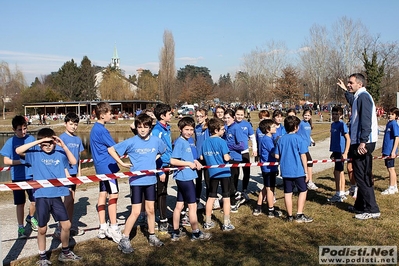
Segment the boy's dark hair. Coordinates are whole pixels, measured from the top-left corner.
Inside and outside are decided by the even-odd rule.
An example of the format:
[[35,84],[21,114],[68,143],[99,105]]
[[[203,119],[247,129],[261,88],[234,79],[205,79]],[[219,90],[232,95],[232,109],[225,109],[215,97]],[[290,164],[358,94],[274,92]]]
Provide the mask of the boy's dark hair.
[[27,124],[25,117],[21,116],[22,115],[19,115],[15,116],[12,120],[12,126],[14,130],[17,129],[18,126],[26,126]]
[[331,113],[332,112],[336,112],[340,115],[344,114],[343,113],[343,108],[340,106],[333,106],[332,109]]
[[239,110],[244,112],[245,115],[245,108],[242,106],[238,106],[235,110],[235,112],[239,111]]
[[231,116],[233,119],[235,116],[235,111],[232,109],[229,109],[225,110],[225,114],[224,112],[225,116],[227,114]]
[[267,134],[269,131],[270,133],[271,127],[274,123],[275,122],[271,119],[264,119],[266,120],[262,120],[259,124],[259,128],[260,130],[263,134]]
[[211,118],[208,122],[208,129],[211,135],[212,135],[216,134],[216,130],[218,130],[222,127],[224,126],[224,121],[222,119],[218,118]]
[[145,113],[143,113],[139,115],[135,118],[134,125],[135,123],[135,126],[136,130],[139,125],[148,126],[151,130],[153,126],[153,120],[150,116]]
[[37,138],[38,140],[44,138],[49,137],[53,137],[55,135],[55,131],[54,133],[53,129],[49,128],[43,128],[39,130],[37,134]]
[[262,110],[260,111],[259,111],[258,115],[259,119],[261,119],[265,117],[270,117],[270,114],[268,110]]
[[300,122],[301,122],[299,118],[295,116],[289,116],[284,119],[284,127],[287,133],[293,132],[299,126]]
[[157,105],[156,106],[154,109],[154,114],[157,119],[157,120],[161,120],[161,115],[163,115],[165,116],[167,112],[168,112],[172,110],[170,106],[170,105],[165,104],[161,103]]
[[67,123],[71,121],[73,123],[79,123],[79,119],[80,120],[78,115],[76,113],[72,112],[71,112],[67,114],[66,115],[64,119],[64,122]]
[[281,110],[276,109],[276,111],[275,109],[272,115],[273,120],[274,118],[280,115],[283,116],[283,114]]
[[355,74],[351,74],[349,78],[354,77],[355,77],[355,78],[357,82],[361,82],[363,87],[366,87],[367,83],[366,84],[366,79],[364,75],[360,73],[353,73]]
[[95,110],[95,114],[98,120],[99,119],[100,119],[102,114],[105,114],[111,111],[111,105],[110,107],[109,103],[103,102],[99,102],[101,103],[98,103],[96,108]]
[[389,113],[391,113],[395,114],[398,119],[399,115],[399,109],[395,107],[389,109]]
[[185,126],[190,126],[194,128],[195,126],[195,122],[193,118],[191,117],[184,117],[178,121],[178,127],[181,131]]

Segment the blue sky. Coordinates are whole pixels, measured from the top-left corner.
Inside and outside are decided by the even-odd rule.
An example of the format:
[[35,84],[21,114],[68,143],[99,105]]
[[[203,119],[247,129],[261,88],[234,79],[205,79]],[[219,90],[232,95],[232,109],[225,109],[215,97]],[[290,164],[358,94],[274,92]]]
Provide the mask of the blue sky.
[[176,70],[188,64],[208,67],[215,82],[221,74],[234,73],[240,69],[243,56],[271,41],[284,42],[288,49],[293,52],[297,51],[302,47],[309,35],[309,29],[315,24],[331,29],[332,24],[344,16],[363,23],[372,35],[380,34],[382,41],[399,41],[398,19],[399,1],[395,0],[345,0],[330,1],[326,0],[301,0],[225,1],[219,0],[189,1],[166,0],[160,1],[142,0],[122,1],[84,0],[54,1],[53,0],[2,1],[0,12],[0,61],[6,61],[13,70],[17,66],[25,74],[28,85],[37,77],[57,70],[67,61],[73,59],[79,64],[85,54],[96,65],[105,66],[109,64],[116,44],[121,62],[121,68],[125,70],[126,75],[135,74],[138,68],[150,69],[155,74],[159,66],[159,52],[164,43],[162,39],[165,28],[173,33],[175,44],[175,58]]

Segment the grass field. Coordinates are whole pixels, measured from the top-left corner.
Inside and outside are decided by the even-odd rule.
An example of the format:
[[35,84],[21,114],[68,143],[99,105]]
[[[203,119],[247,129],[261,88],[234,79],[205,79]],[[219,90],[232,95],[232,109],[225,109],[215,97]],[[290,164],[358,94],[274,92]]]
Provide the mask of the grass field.
[[[72,265],[110,265],[114,266],[131,265],[267,265],[318,265],[318,248],[322,245],[346,246],[383,245],[396,245],[399,241],[399,233],[397,223],[399,194],[382,197],[381,192],[388,186],[387,171],[382,160],[375,160],[373,169],[376,196],[382,214],[380,219],[361,221],[353,218],[353,214],[347,211],[347,207],[353,204],[354,199],[349,197],[345,203],[328,204],[326,199],[332,196],[335,188],[332,168],[314,175],[314,180],[319,187],[319,191],[309,191],[304,212],[314,218],[314,222],[307,224],[288,223],[279,218],[271,219],[264,215],[256,217],[252,215],[252,210],[256,203],[256,195],[250,195],[251,201],[240,208],[238,214],[231,214],[231,221],[236,226],[236,230],[229,232],[222,232],[219,227],[209,231],[213,234],[212,240],[205,242],[190,242],[190,229],[187,227],[188,237],[178,242],[170,242],[170,235],[159,235],[165,246],[158,248],[149,247],[145,234],[145,229],[137,226],[131,235],[132,246],[136,250],[131,254],[123,254],[117,249],[117,245],[111,241],[93,239],[77,244],[74,248],[75,252],[84,257],[83,261]],[[316,142],[329,136],[330,123],[316,124],[312,135]],[[34,265],[37,260],[37,256],[15,261],[12,265]],[[276,206],[282,210],[285,216],[285,210],[282,190],[278,187]],[[221,226],[223,214],[215,210],[213,219]],[[57,260],[59,250],[52,253],[50,259],[54,265],[62,265]],[[202,212],[198,211],[199,221],[203,222],[204,216]],[[87,169],[84,175],[93,174],[92,169]],[[373,153],[380,156],[380,149]],[[294,197],[294,210],[295,210],[296,196]],[[267,210],[265,204],[262,210]]]
[[[307,224],[288,223],[278,218],[271,219],[263,215],[256,217],[252,215],[252,209],[255,205],[256,195],[250,195],[251,201],[242,207],[237,214],[232,214],[231,220],[237,229],[231,232],[222,232],[218,227],[209,231],[214,235],[209,242],[191,242],[188,237],[178,242],[170,242],[170,235],[160,235],[161,240],[165,241],[165,246],[157,249],[149,246],[145,237],[145,230],[138,226],[132,233],[132,244],[135,249],[133,254],[126,255],[121,253],[113,242],[94,239],[78,244],[73,248],[75,252],[85,257],[83,261],[73,265],[244,265],[318,265],[318,246],[323,245],[350,245],[354,246],[373,245],[396,245],[399,241],[399,232],[397,228],[398,206],[399,194],[384,197],[380,193],[388,186],[387,172],[382,160],[375,160],[374,165],[375,189],[378,203],[381,209],[382,215],[380,219],[362,221],[354,219],[352,213],[347,212],[347,207],[353,203],[355,199],[349,198],[345,203],[328,204],[326,199],[334,194],[334,183],[331,169],[314,175],[315,180],[319,187],[319,191],[309,191],[305,209],[305,213],[313,217],[315,222]],[[13,265],[32,265],[38,260],[37,256],[16,261]],[[284,211],[283,190],[277,189],[277,206]],[[221,221],[223,215],[218,211],[214,211],[214,221]],[[59,265],[57,260],[58,250],[50,257],[54,265]],[[199,211],[199,219],[202,223],[204,218],[203,213]],[[265,205],[262,210],[267,210]]]

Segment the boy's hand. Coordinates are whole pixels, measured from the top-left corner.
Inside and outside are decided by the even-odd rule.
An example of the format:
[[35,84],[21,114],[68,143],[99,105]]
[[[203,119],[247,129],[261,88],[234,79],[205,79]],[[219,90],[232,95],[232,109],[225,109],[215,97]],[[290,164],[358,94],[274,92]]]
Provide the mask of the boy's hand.
[[194,160],[195,166],[196,164],[196,169],[199,170],[200,170],[204,167],[203,166],[198,160]]
[[392,152],[390,156],[392,158],[396,158],[396,153],[394,152]]
[[347,153],[343,153],[342,155],[342,159],[345,160],[349,159],[348,158],[348,154]]
[[164,173],[159,176],[161,182],[165,182],[166,178],[166,174]]
[[307,173],[305,175],[305,182],[307,183],[309,181],[309,177]]
[[63,148],[66,147],[66,146],[62,140],[57,136],[54,136],[52,137],[55,144]]
[[193,162],[189,162],[189,165],[188,166],[192,169],[196,169],[197,167],[195,163]]
[[123,162],[119,164],[122,166],[128,168],[129,168],[133,165],[130,163],[125,163]]

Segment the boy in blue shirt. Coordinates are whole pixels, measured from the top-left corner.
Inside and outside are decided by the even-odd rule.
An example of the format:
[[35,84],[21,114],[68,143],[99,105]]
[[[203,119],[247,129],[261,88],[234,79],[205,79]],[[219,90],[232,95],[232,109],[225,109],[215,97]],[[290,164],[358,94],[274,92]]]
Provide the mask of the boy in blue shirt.
[[[45,180],[57,178],[64,178],[69,176],[68,169],[70,164],[77,164],[76,159],[62,140],[56,136],[53,130],[49,128],[44,128],[39,130],[37,140],[23,145],[16,149],[16,153],[20,155],[25,155],[26,163],[32,164],[33,180]],[[71,223],[61,197],[70,195],[68,188],[64,186],[58,187],[47,187],[34,190],[34,195],[36,202],[36,209],[38,220],[38,233],[37,237],[40,259],[38,264],[43,266],[51,264],[46,255],[46,240],[47,224],[50,218],[51,213],[55,221],[59,221],[61,228],[61,233],[60,237],[62,245],[62,250],[58,257],[59,261],[64,262],[81,260],[81,258],[73,253],[69,248],[69,240]],[[56,148],[57,144],[61,149]]]
[[385,165],[387,168],[389,176],[389,187],[380,194],[384,195],[390,195],[398,193],[397,182],[397,178],[394,166],[394,162],[396,157],[399,140],[399,128],[398,124],[399,110],[396,108],[391,108],[388,113],[388,122],[385,129],[382,150],[382,155],[390,157],[385,159]]
[[[83,144],[80,138],[75,135],[78,126],[79,120],[79,116],[75,113],[69,113],[65,116],[64,120],[66,131],[59,136],[72,153],[77,160],[77,164],[73,165],[69,165],[68,172],[72,177],[81,176],[81,172],[80,155],[84,150]],[[67,187],[69,187],[70,195],[64,198],[64,204],[67,210],[69,218],[72,224],[71,229],[71,235],[75,236],[79,236],[84,234],[85,232],[77,227],[73,225],[73,221],[74,205],[75,197],[76,185],[71,185]],[[57,227],[53,235],[58,238],[60,237],[60,227]]]
[[[228,168],[209,168],[210,181],[209,182],[209,196],[206,205],[206,220],[204,224],[204,229],[210,229],[215,227],[215,223],[211,220],[212,210],[214,202],[217,198],[217,192],[219,184],[220,183],[222,189],[223,205],[223,214],[224,214],[222,230],[225,231],[230,231],[236,229],[230,222],[230,210],[231,206],[230,201],[230,177],[231,173]],[[224,164],[230,160],[229,150],[227,146],[226,141],[221,138],[224,135],[225,129],[223,120],[216,118],[211,118],[208,123],[208,129],[212,136],[203,142],[201,154],[201,159],[205,160],[206,165],[219,165]]]
[[[108,155],[108,148],[116,144],[109,132],[105,127],[105,123],[110,122],[112,118],[111,107],[108,103],[101,102],[96,105],[95,113],[98,121],[94,124],[90,133],[90,145],[96,174],[110,174],[118,172],[119,168],[114,158]],[[120,239],[123,237],[117,223],[117,204],[119,189],[117,180],[113,179],[112,180],[99,182],[99,196],[97,205],[97,209],[99,218],[100,226],[97,238],[103,239],[107,237],[112,238],[115,243],[119,243]],[[110,227],[106,222],[106,215],[105,210],[107,197],[109,197],[108,204],[108,212],[110,223]]]
[[[258,216],[262,213],[261,208],[264,197],[265,195],[267,200],[268,206],[268,218],[280,217],[282,213],[274,208],[274,195],[277,173],[278,169],[277,166],[261,166],[262,175],[264,184],[264,188],[262,190],[259,194],[257,202],[257,207],[253,210],[253,215]],[[276,162],[275,153],[275,145],[273,141],[272,136],[276,131],[276,125],[273,120],[269,119],[260,121],[259,128],[264,135],[261,139],[259,146],[259,154],[261,163],[270,162]]]
[[307,167],[307,162],[306,153],[308,150],[307,145],[300,136],[296,134],[301,120],[297,117],[291,116],[285,118],[284,123],[284,127],[287,133],[279,138],[278,142],[277,142],[276,157],[279,161],[280,165],[281,175],[283,179],[284,189],[284,198],[288,216],[286,220],[290,222],[294,220],[293,215],[292,208],[293,204],[292,200],[294,184],[296,186],[299,192],[297,207],[297,213],[295,217],[295,221],[299,223],[305,222],[308,223],[314,220],[302,213],[305,205],[307,193],[307,187],[306,183],[308,178],[305,170]]
[[[157,121],[150,135],[160,138],[166,146],[166,150],[157,161],[157,169],[162,168],[169,167],[170,163],[170,159],[172,152],[171,130],[169,123],[172,118],[171,106],[161,103],[154,108],[154,114],[157,120]],[[167,205],[166,201],[167,197],[167,189],[169,176],[169,172],[165,172],[161,174],[157,174],[157,206],[159,210],[160,219],[159,230],[160,233],[166,234],[168,231]]]
[[[349,131],[347,125],[342,120],[343,111],[342,107],[338,106],[334,106],[332,109],[332,121],[330,132],[331,133],[330,142],[331,159],[339,159],[346,160],[348,157],[348,153],[350,145],[350,140]],[[345,192],[344,162],[342,161],[340,162],[335,162],[334,173],[335,182],[336,188],[336,194],[331,198],[327,199],[327,201],[333,203],[338,202],[342,202],[346,199]]]
[[[131,172],[143,170],[150,170],[156,168],[156,160],[159,154],[165,153],[166,145],[158,138],[150,135],[153,119],[144,112],[136,117],[135,122],[135,127],[137,135],[113,146],[108,148],[109,153],[118,163],[124,167],[129,167]],[[132,206],[131,213],[126,222],[122,237],[118,245],[119,250],[126,254],[133,252],[129,238],[130,233],[134,225],[140,214],[144,194],[145,202],[145,209],[147,214],[148,228],[149,235],[148,239],[151,246],[162,246],[163,242],[160,241],[155,234],[155,207],[156,191],[155,186],[157,181],[155,173],[148,173],[147,175],[129,177],[131,202]],[[128,155],[131,163],[124,163],[120,158],[124,154]]]
[[211,234],[200,231],[199,228],[197,216],[197,212],[196,193],[194,181],[197,177],[197,172],[196,172],[198,164],[195,163],[192,151],[188,139],[192,137],[194,133],[195,122],[193,118],[189,117],[185,117],[178,121],[178,126],[181,134],[175,142],[174,148],[172,152],[170,161],[171,165],[178,167],[190,167],[174,171],[174,176],[177,186],[177,200],[173,215],[173,226],[172,241],[178,241],[182,235],[179,228],[180,214],[184,207],[184,202],[188,203],[189,213],[189,218],[192,230],[192,241],[199,240],[207,240],[211,238]]
[[[3,160],[4,164],[12,166],[10,170],[12,182],[28,181],[33,179],[32,173],[30,165],[26,164],[24,156],[18,155],[15,151],[16,148],[27,143],[35,141],[34,137],[27,135],[27,124],[26,120],[23,116],[17,115],[12,120],[12,127],[14,132],[14,136],[8,139],[2,148],[0,154],[5,157]],[[37,231],[38,229],[38,222],[34,216],[35,210],[35,200],[32,189],[26,190],[13,190],[14,203],[16,206],[16,210],[18,226],[18,238],[26,238],[24,224],[23,226],[24,213],[24,209],[26,201],[26,193],[30,202],[29,213],[26,218],[26,221],[31,224],[32,230]]]

